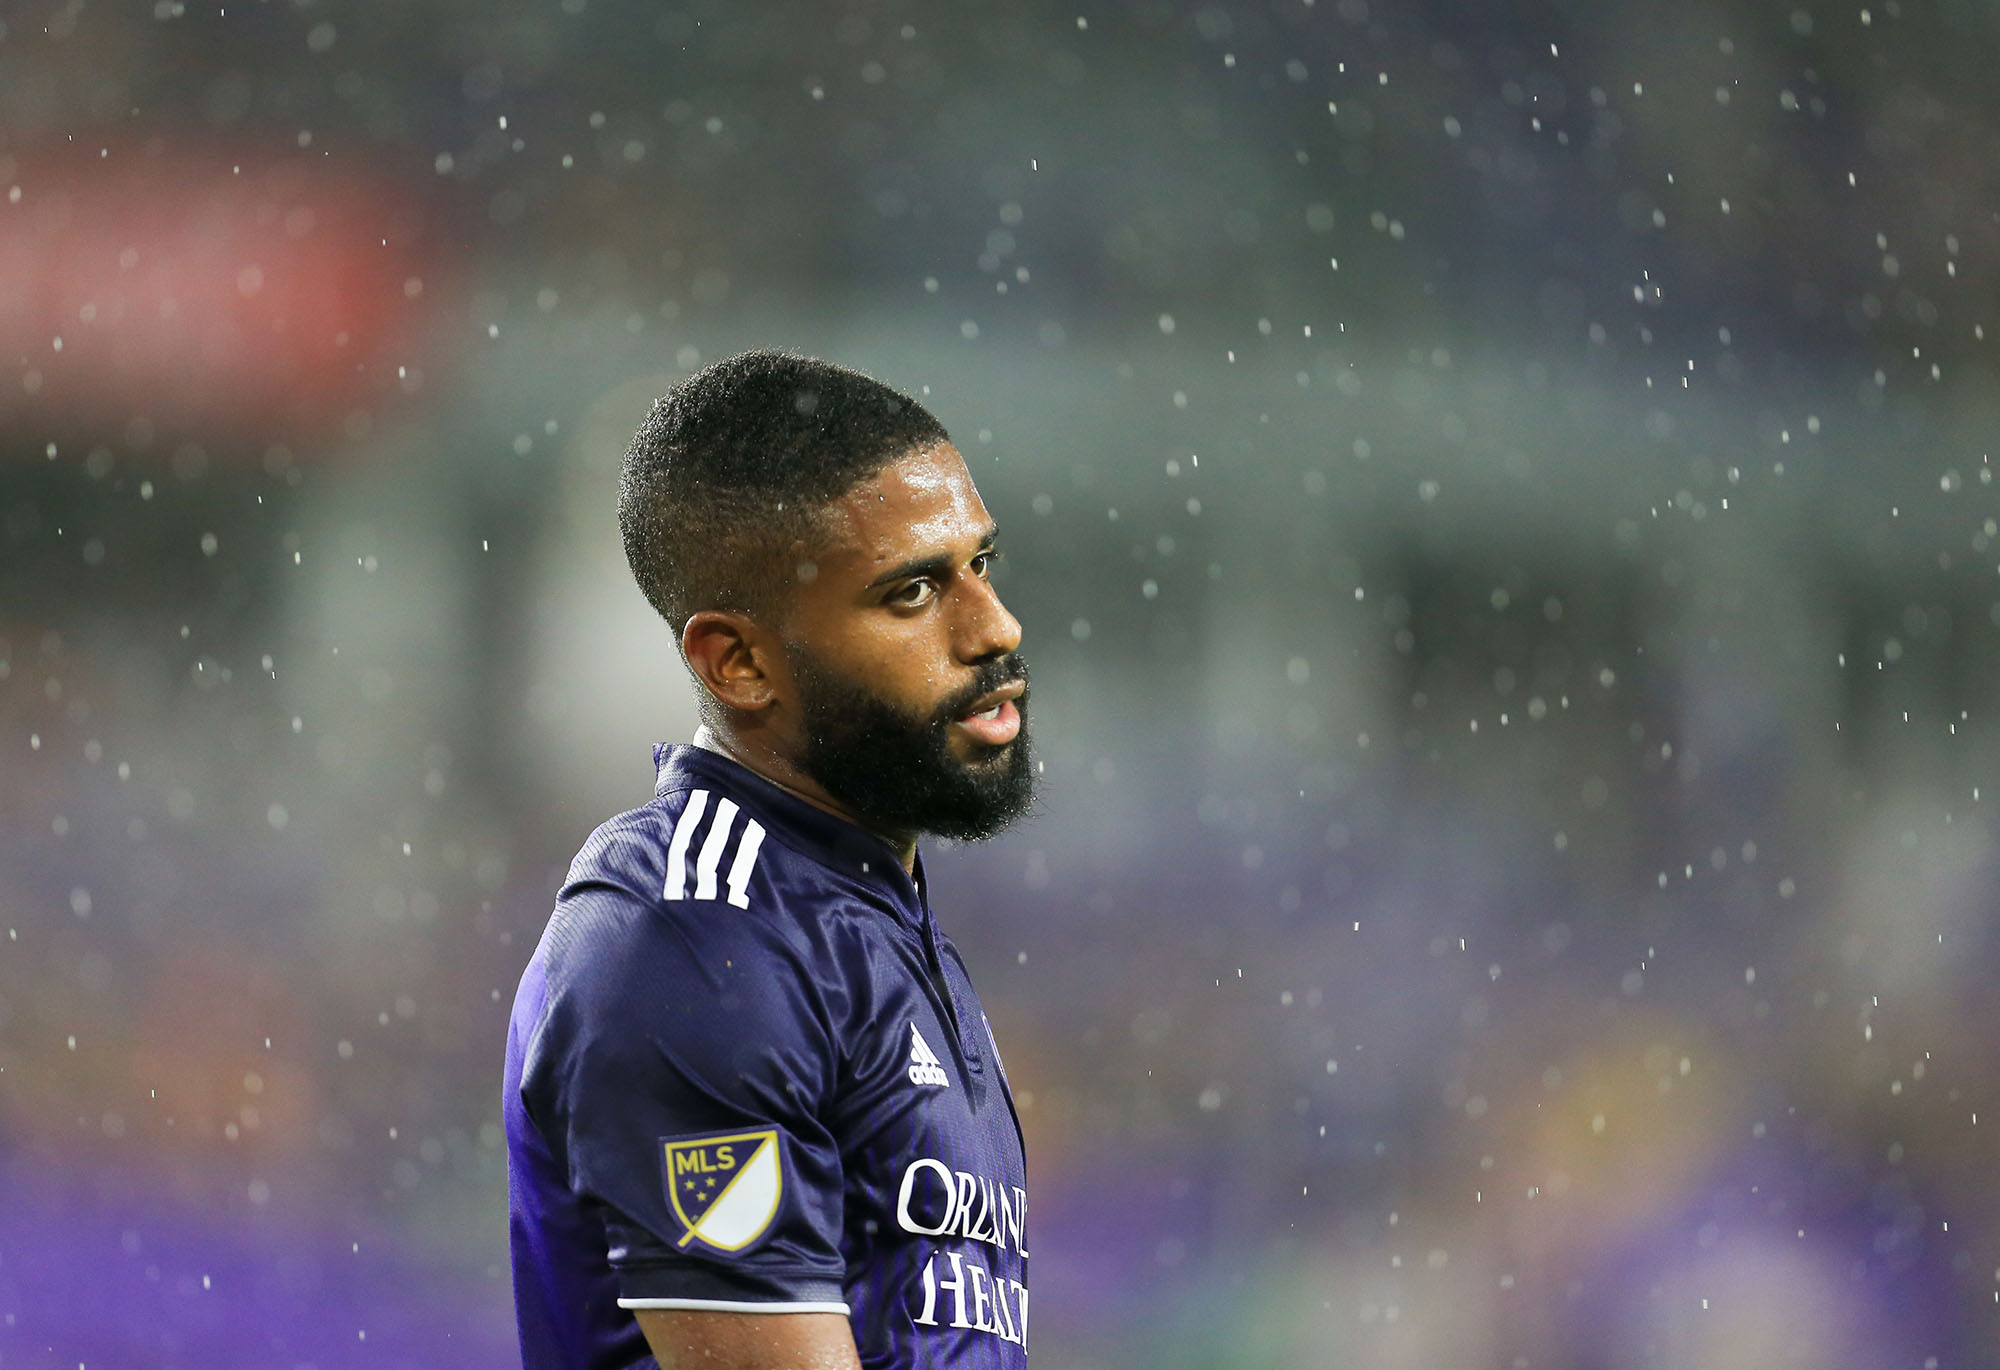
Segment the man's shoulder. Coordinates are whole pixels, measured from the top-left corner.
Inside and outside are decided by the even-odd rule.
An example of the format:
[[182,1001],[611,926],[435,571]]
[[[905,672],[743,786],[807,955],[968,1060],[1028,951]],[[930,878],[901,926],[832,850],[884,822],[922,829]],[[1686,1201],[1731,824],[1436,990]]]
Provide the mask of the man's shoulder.
[[682,961],[708,947],[784,955],[811,951],[863,912],[853,882],[793,845],[775,817],[744,792],[702,778],[663,791],[648,803],[615,815],[594,829],[573,860],[558,894],[545,949],[560,954],[564,945],[587,940],[593,961],[601,961],[620,947],[645,960],[649,950]]
[[587,837],[572,860],[558,895],[559,902],[596,884],[629,889],[634,894],[656,886],[674,816],[660,798],[619,814],[600,823]]
[[[767,1034],[792,1032],[796,1023],[828,1019],[825,995],[867,973],[877,955],[866,909],[832,870],[770,832],[752,809],[717,788],[665,791],[647,804],[612,817],[593,830],[572,863],[529,971],[536,993],[517,1010],[551,1026],[554,1042],[642,1041],[650,1030],[671,1031],[683,1045],[753,1018]],[[602,1025],[621,1025],[607,1036]]]
[[837,896],[840,880],[816,858],[799,850],[770,815],[743,795],[716,783],[693,782],[665,791],[646,804],[611,817],[591,832],[572,862],[557,899],[596,885],[618,887],[645,901],[670,904],[721,904],[745,911],[761,906],[768,912],[774,897],[793,913]]

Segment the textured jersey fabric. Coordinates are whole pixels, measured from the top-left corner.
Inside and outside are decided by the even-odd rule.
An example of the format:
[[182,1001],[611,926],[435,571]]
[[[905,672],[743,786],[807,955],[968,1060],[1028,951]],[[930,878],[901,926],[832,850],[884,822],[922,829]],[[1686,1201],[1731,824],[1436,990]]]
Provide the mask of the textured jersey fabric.
[[863,1366],[1001,1369],[1026,1365],[1028,1232],[1025,1166],[1019,1125],[990,1030],[959,955],[930,913],[920,862],[912,879],[884,841],[777,788],[731,760],[697,746],[657,746],[654,800],[602,824],[577,854],[516,997],[507,1046],[504,1110],[509,1152],[512,1257],[518,1322],[526,1370],[609,1370],[653,1366],[634,1308],[848,1312]]

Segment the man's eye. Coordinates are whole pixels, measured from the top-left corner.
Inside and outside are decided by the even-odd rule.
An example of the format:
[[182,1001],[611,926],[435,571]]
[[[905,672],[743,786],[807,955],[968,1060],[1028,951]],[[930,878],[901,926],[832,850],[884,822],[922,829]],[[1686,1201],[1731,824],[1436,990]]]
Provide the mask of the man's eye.
[[989,577],[993,566],[1000,558],[1000,554],[996,551],[989,551],[978,554],[971,563],[974,573],[983,580]]
[[908,583],[892,593],[888,602],[899,607],[918,607],[928,602],[935,594],[935,587],[928,581],[919,580]]

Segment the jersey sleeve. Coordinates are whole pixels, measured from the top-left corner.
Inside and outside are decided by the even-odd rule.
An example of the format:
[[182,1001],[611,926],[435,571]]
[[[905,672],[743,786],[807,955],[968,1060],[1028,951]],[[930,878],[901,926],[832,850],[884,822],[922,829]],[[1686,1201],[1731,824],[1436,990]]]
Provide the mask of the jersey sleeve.
[[844,1194],[838,1146],[821,1119],[837,1074],[837,1034],[795,921],[756,916],[721,900],[660,901],[639,872],[630,880],[601,873],[564,885],[545,942],[547,1000],[526,1054],[520,1093],[525,1109],[583,1203],[603,1217],[608,1257],[623,1307],[845,1312],[841,1243]]

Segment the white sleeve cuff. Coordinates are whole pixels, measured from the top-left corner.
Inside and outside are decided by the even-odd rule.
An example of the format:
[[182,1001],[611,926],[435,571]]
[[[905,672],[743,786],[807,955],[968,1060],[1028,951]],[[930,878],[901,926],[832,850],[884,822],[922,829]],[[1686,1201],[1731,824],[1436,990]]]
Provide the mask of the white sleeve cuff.
[[846,1302],[764,1302],[702,1299],[650,1298],[622,1298],[617,1299],[618,1307],[629,1310],[693,1310],[777,1314],[800,1313],[835,1313],[847,1315],[852,1311]]

